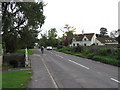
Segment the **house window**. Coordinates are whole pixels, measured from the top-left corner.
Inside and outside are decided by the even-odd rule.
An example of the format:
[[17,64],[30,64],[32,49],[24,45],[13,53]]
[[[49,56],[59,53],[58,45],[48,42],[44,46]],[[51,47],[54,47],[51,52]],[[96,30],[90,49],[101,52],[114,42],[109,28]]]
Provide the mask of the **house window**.
[[95,44],[98,45],[98,43]]
[[86,43],[84,43],[84,46],[86,46]]
[[88,39],[84,38],[84,42],[85,41]]
[[75,46],[75,44],[72,45]]
[[79,46],[79,43],[77,43],[77,46]]

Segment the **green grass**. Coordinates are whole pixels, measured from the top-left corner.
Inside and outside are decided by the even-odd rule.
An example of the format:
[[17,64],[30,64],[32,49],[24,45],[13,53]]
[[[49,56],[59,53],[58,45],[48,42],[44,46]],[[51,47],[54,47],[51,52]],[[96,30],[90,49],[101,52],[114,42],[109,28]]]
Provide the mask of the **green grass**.
[[22,71],[11,72],[3,73],[2,76],[2,88],[26,88],[28,83],[31,79],[30,76],[31,78],[31,70],[24,70]]
[[85,58],[87,58],[97,61],[104,63],[109,64],[116,66],[120,66],[119,62],[120,64],[120,61],[116,59],[116,56],[111,55],[110,56],[107,52],[105,56],[103,53],[104,53],[104,50],[100,50],[102,51],[98,52],[102,54],[97,54],[96,52],[91,52],[93,53],[87,52],[88,53],[84,52],[79,53],[81,52],[74,52],[71,50],[72,51],[67,51],[67,49],[62,48],[60,49],[56,49],[54,50],[58,51],[69,54],[74,55]]
[[[25,49],[21,49],[14,52],[15,53],[25,53]],[[33,53],[34,52],[30,49],[28,49],[28,55],[32,55]]]

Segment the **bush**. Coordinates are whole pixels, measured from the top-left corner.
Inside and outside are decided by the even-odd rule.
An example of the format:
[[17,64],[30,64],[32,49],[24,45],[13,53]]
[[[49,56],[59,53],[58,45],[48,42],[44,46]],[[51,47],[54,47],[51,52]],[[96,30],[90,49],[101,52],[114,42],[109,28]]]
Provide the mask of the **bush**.
[[88,58],[92,59],[94,57],[94,53],[90,53],[87,55],[87,59]]
[[82,52],[83,51],[83,47],[81,46],[75,46],[77,47],[73,47],[74,52]]
[[111,49],[105,48],[101,48],[101,50],[100,48],[98,52],[95,52],[99,55],[106,56],[110,54],[111,53]]
[[7,54],[3,56],[3,66],[4,64],[5,63],[6,63],[14,67],[24,67],[25,65],[25,54]]
[[59,49],[64,47],[62,45],[58,45],[57,48]]

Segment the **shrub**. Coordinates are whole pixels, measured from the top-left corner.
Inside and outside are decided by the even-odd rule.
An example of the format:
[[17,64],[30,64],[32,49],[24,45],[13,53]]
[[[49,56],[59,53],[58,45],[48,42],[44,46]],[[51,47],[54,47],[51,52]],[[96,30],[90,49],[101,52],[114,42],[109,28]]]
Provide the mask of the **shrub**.
[[75,46],[77,47],[73,47],[74,52],[82,52],[83,51],[83,47],[81,46]]
[[92,59],[94,57],[94,53],[90,53],[87,55],[87,59],[88,58]]
[[23,54],[7,54],[3,56],[3,64],[6,63],[14,67],[24,67],[25,65],[25,55]]
[[64,47],[62,45],[58,45],[57,48],[59,49]]
[[111,52],[111,50],[107,48],[101,48],[101,50],[100,48],[98,52],[95,52],[99,55],[106,56],[110,54]]

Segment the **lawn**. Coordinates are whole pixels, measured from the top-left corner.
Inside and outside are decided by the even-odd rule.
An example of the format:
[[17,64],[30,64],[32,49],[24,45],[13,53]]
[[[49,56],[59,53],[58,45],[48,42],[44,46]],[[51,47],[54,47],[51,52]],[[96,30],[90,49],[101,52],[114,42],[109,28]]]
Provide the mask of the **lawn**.
[[2,88],[26,88],[28,83],[31,79],[30,76],[31,78],[31,70],[24,70],[22,71],[11,72],[3,73],[2,76]]
[[[14,52],[15,53],[25,53],[25,49],[20,49]],[[33,54],[32,49],[28,49],[28,55],[32,55]]]

